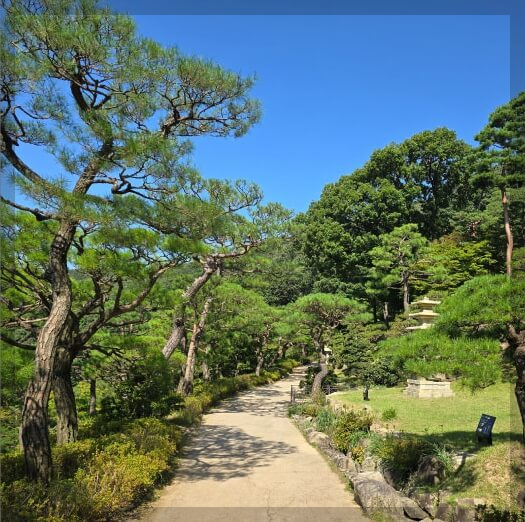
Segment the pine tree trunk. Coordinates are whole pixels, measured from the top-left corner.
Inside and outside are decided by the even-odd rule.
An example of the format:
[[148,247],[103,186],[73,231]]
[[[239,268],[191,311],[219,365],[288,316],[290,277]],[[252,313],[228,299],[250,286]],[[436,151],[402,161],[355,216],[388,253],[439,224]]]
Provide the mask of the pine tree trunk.
[[257,361],[255,371],[256,376],[260,376],[264,363],[264,356],[262,350],[258,349],[256,352],[256,359]]
[[403,292],[403,308],[405,313],[408,313],[410,308],[409,297],[409,279],[408,274],[407,272],[403,272],[402,280]]
[[315,376],[312,386],[311,395],[314,396],[319,394],[322,390],[322,384],[324,379],[328,374],[329,371],[324,352],[320,352],[320,370]]
[[511,228],[508,207],[508,199],[506,189],[502,187],[501,191],[502,201],[504,216],[504,226],[506,237],[507,242],[506,255],[506,272],[509,277],[512,275],[512,267],[513,245],[513,236]]
[[97,411],[96,387],[96,379],[92,378],[91,380],[90,378],[90,393],[89,408],[88,412],[90,416],[92,416],[96,415]]
[[525,442],[525,330],[520,331],[518,332],[513,326],[509,326],[508,329],[509,336],[508,337],[510,345],[513,347],[513,359],[517,375],[517,379],[515,387],[515,394],[521,417],[522,423],[522,434],[524,444]]
[[220,270],[221,260],[214,256],[208,256],[204,264],[202,272],[186,289],[182,296],[182,303],[181,307],[174,318],[172,332],[162,351],[165,358],[169,359],[175,350],[180,344],[185,333],[185,318],[187,305],[197,294],[210,278]]
[[48,428],[48,403],[53,381],[53,373],[57,347],[70,312],[72,299],[71,290],[67,266],[67,255],[75,230],[74,226],[67,222],[60,224],[59,229],[51,245],[49,259],[48,272],[52,289],[52,305],[48,316],[38,335],[35,353],[35,371],[33,377],[28,385],[24,401],[21,428],[21,439],[23,447],[26,473],[30,480],[40,480],[47,483],[50,477],[51,469],[51,453]]
[[383,318],[386,328],[389,328],[389,311],[388,302],[386,301],[384,302],[383,311]]
[[71,377],[71,371],[74,355],[71,350],[63,346],[58,346],[54,366],[53,392],[57,415],[57,444],[60,445],[76,441],[78,436],[78,420],[75,397]]
[[194,372],[199,340],[204,330],[206,320],[210,307],[212,299],[208,298],[205,302],[204,306],[199,318],[198,322],[194,323],[192,331],[192,336],[189,345],[184,374],[179,382],[177,391],[185,396],[190,394],[193,388]]

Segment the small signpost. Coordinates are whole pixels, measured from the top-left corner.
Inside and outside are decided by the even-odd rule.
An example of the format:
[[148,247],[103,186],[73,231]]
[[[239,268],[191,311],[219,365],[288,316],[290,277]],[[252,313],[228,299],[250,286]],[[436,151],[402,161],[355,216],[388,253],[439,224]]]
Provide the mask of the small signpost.
[[485,442],[490,445],[492,445],[492,431],[496,418],[496,417],[482,413],[476,432],[478,442]]

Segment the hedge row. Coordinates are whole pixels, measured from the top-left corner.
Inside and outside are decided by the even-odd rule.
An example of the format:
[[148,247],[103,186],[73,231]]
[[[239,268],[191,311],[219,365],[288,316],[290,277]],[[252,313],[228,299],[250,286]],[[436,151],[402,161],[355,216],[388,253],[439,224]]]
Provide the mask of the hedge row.
[[298,364],[293,360],[285,360],[274,370],[257,376],[250,374],[227,378],[197,386],[193,395],[186,398],[183,407],[165,419],[143,418],[124,423],[100,418],[81,427],[82,440],[53,448],[53,478],[48,486],[29,482],[23,478],[23,458],[19,452],[1,456],[2,485],[1,490],[3,519],[11,521],[59,522],[102,521],[113,520],[152,496],[154,489],[169,478],[181,445],[183,429],[180,425],[190,425],[198,422],[202,413],[221,400],[243,390],[278,380],[289,372]]

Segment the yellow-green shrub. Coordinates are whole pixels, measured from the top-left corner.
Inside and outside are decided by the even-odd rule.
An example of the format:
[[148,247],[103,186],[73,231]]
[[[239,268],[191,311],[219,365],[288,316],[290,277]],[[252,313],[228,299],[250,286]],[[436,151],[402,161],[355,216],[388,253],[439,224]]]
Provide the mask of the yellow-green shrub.
[[349,410],[339,412],[333,431],[333,440],[335,445],[338,450],[346,453],[350,448],[352,440],[353,434],[357,432],[369,432],[373,419],[369,413],[365,411]]
[[89,460],[94,454],[96,450],[96,443],[94,439],[85,439],[79,441],[57,446],[52,448],[53,473],[56,478],[69,478],[73,477],[78,468]]
[[108,517],[129,509],[148,496],[152,491],[156,481],[168,466],[164,459],[158,457],[152,452],[148,454],[138,454],[132,442],[125,444],[114,443],[95,455],[88,466],[84,469],[79,469],[74,477],[77,487],[89,492],[91,499],[90,508],[90,517],[94,519],[103,516]]
[[13,482],[17,480],[21,480],[25,476],[24,467],[24,457],[22,453],[18,451],[9,453],[0,456],[0,460],[1,478],[2,482],[7,483]]

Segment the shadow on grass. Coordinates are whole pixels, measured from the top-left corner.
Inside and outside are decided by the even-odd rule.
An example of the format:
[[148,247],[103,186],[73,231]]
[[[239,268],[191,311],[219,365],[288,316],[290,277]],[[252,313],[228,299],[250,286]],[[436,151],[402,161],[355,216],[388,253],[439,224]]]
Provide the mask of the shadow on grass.
[[[418,433],[403,432],[403,434],[425,440],[431,443],[435,443],[448,446],[455,452],[463,452],[476,453],[487,444],[478,442],[476,437],[475,428],[471,431],[449,431],[426,433],[422,434]],[[521,435],[514,432],[510,431],[506,432],[493,433],[493,445],[514,441],[521,442],[522,438]]]

